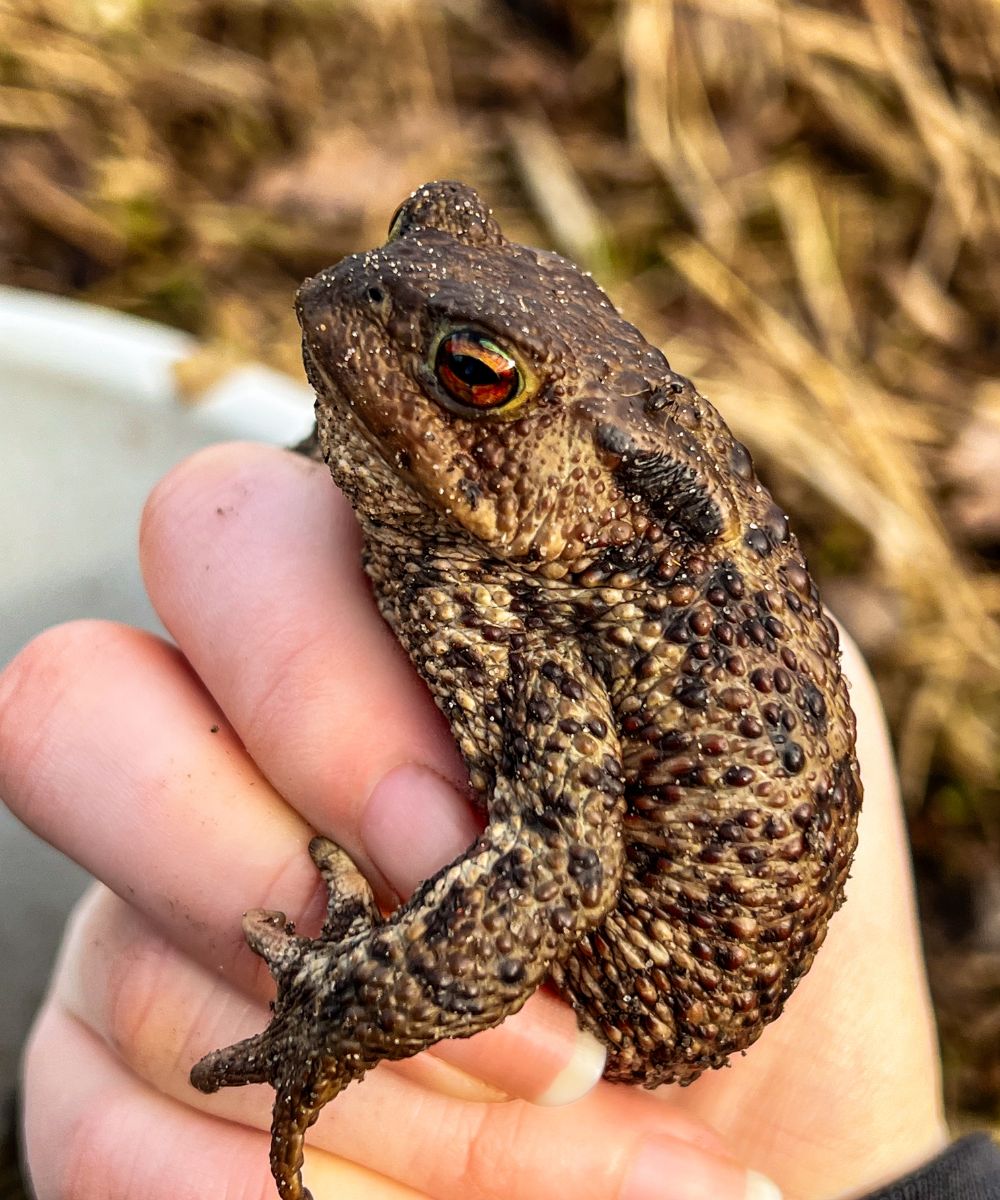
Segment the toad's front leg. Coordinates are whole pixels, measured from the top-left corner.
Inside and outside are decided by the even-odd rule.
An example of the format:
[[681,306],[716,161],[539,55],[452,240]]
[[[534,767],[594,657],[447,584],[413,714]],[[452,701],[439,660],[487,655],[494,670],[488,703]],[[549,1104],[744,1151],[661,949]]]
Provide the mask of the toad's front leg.
[[383,921],[361,876],[334,843],[315,838],[310,850],[329,887],[328,917],[319,937],[298,938],[280,913],[249,913],[244,923],[248,941],[267,961],[278,984],[273,1019],[264,1033],[207,1056],[194,1067],[191,1081],[204,1092],[251,1082],[271,1082],[275,1090],[271,1161],[281,1200],[304,1200],[301,1171],[305,1133],[327,1101],[380,1060],[407,1058],[445,1037],[465,1037],[495,1025],[520,1008],[557,962],[567,956],[583,933],[599,924],[616,899],[623,865],[623,783],[619,744],[606,693],[576,648],[538,646],[511,655],[509,676],[502,690],[503,730],[486,830],[466,854],[424,884],[407,904]]

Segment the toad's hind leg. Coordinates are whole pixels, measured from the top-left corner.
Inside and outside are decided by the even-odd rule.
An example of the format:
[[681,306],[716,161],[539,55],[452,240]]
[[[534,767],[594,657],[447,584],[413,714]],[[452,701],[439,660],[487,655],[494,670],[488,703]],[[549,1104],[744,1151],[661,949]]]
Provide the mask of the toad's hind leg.
[[264,1059],[276,1090],[272,1161],[282,1200],[302,1200],[301,1168],[305,1135],[322,1105],[381,1060],[409,1058],[445,1037],[468,1037],[516,1013],[557,963],[565,959],[583,934],[599,926],[617,898],[624,867],[624,777],[619,739],[608,695],[577,645],[551,645],[541,636],[519,642],[496,700],[504,719],[486,828],[467,851],[422,884],[408,901],[383,921],[363,878],[344,853],[327,839],[315,838],[309,849],[329,889],[328,913],[316,939],[298,939],[279,913],[248,914],[247,934],[253,948],[267,959],[278,983],[272,1021],[260,1040],[209,1058],[211,1083],[220,1087],[247,1077],[246,1054]]

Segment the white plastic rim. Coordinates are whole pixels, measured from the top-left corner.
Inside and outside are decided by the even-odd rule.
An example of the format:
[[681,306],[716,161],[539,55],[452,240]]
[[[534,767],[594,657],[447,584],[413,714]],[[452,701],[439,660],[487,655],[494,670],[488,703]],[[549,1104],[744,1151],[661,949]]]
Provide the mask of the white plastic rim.
[[[5,375],[15,372],[73,381],[83,388],[117,394],[125,390],[133,402],[167,405],[180,404],[172,368],[195,352],[198,342],[190,335],[147,320],[71,300],[0,286],[0,388]],[[233,370],[190,405],[194,420],[217,426],[220,436],[242,437],[281,444],[295,441],[309,429],[312,393],[306,386],[268,368],[251,364]]]

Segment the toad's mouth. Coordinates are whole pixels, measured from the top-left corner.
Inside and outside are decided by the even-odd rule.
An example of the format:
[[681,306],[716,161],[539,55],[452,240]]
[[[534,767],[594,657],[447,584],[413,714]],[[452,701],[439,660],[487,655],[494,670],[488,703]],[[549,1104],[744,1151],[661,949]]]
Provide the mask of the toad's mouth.
[[393,452],[391,445],[369,424],[366,406],[352,394],[350,387],[327,370],[304,340],[303,359],[306,377],[316,393],[317,424],[322,454],[339,488],[348,496],[359,515],[363,514],[383,525],[402,524],[411,525],[415,517],[428,511],[428,501],[411,475],[408,457],[400,451]]
[[344,433],[344,449],[349,448],[350,437],[346,436],[348,430],[360,436],[369,450],[373,451],[385,460],[384,450],[376,433],[368,424],[365,418],[365,409],[346,388],[329,373],[318,360],[308,343],[308,331],[304,330],[302,352],[304,369],[308,381],[315,391],[318,402],[323,401],[336,411],[341,420],[340,431]]

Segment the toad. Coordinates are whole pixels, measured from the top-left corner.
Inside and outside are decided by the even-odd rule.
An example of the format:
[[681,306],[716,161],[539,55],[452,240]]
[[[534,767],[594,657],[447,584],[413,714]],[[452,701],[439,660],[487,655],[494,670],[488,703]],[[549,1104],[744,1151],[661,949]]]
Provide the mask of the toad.
[[394,912],[381,913],[365,880],[335,843],[317,836],[309,849],[330,893],[325,924],[315,939],[297,935],[282,913],[254,910],[243,919],[247,941],[269,964],[278,989],[267,1030],[199,1061],[191,1079],[202,1091],[266,1080],[275,1088],[271,1165],[281,1200],[303,1200],[303,1137],[325,1103],[381,1060],[406,1058],[444,1038],[469,1036],[505,1020],[548,980],[607,1049],[606,1079],[648,1086],[689,1082],[755,1041],[808,969],[841,900],[855,844],[861,795],[852,716],[833,622],[826,616],[785,516],[756,478],[750,455],[713,408],[615,308],[592,279],[559,256],[509,242],[473,189],[446,181],[420,187],[398,208],[384,247],[352,256],[304,283],[297,297],[306,371],[316,391],[317,446],[364,529],[364,561],[379,607],[449,721],[468,770],[470,794],[488,814],[483,835]]

